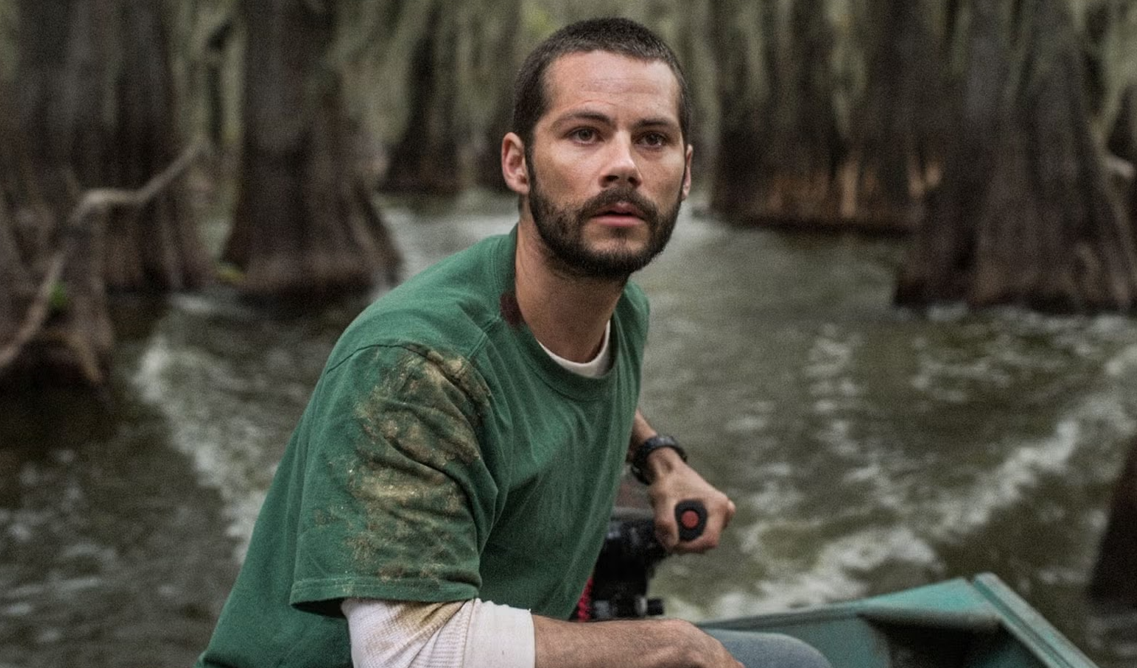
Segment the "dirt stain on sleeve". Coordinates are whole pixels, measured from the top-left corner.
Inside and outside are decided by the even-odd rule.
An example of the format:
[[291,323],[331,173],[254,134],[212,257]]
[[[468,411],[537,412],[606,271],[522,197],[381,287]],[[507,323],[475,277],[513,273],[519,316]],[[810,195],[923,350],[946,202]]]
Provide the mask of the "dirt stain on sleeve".
[[[478,438],[483,413],[488,409],[489,390],[466,359],[425,349],[402,349],[392,365],[389,349],[383,359],[387,366],[379,384],[355,405],[354,415],[365,437],[356,447],[360,463],[351,476],[349,487],[367,519],[367,531],[351,533],[347,538],[355,562],[385,580],[458,578],[465,580],[477,579],[476,531],[464,489],[455,481],[456,467],[476,466],[481,457]],[[470,562],[475,566],[472,574],[462,570]]]
[[374,445],[391,445],[413,460],[439,468],[454,460],[469,464],[480,459],[477,434],[489,403],[489,390],[464,357],[444,355],[429,349],[411,349],[404,352],[378,385],[355,406],[355,416]]

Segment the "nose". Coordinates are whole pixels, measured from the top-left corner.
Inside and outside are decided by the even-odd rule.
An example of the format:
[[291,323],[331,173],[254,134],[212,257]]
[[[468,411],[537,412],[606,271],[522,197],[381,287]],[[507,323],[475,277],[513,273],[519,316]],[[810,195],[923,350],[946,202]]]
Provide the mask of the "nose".
[[609,144],[609,155],[603,174],[604,185],[608,186],[626,184],[632,187],[638,187],[642,180],[635,157],[630,137],[619,135]]

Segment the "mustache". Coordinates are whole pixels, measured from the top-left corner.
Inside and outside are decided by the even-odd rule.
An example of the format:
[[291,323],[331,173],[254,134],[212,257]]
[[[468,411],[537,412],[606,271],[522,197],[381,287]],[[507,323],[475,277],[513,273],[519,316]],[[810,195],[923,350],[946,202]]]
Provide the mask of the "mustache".
[[638,209],[648,222],[654,223],[659,218],[659,212],[656,206],[644,196],[629,187],[619,187],[606,190],[586,201],[581,208],[585,218],[591,217],[616,204],[622,202],[630,204]]

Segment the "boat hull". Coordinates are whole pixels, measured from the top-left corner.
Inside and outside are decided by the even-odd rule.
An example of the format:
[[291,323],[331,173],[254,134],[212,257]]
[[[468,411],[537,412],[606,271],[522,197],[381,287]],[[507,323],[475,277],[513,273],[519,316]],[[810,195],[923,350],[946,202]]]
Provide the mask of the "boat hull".
[[1096,668],[1095,664],[1027,603],[993,574],[981,574],[969,580],[957,579],[877,597],[797,611],[707,622],[701,626],[740,635],[757,632],[780,633],[801,639],[821,651],[836,668]]

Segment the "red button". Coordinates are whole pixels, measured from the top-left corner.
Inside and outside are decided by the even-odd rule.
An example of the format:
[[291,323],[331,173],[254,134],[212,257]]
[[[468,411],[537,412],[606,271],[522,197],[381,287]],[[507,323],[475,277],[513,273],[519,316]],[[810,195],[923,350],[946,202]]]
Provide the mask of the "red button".
[[689,529],[693,529],[699,524],[699,514],[693,510],[687,510],[682,513],[680,517],[680,521],[684,528]]

